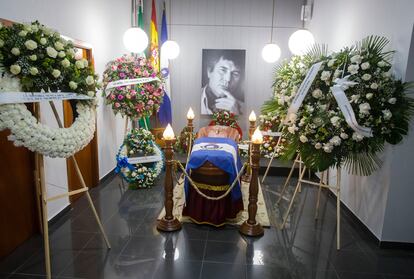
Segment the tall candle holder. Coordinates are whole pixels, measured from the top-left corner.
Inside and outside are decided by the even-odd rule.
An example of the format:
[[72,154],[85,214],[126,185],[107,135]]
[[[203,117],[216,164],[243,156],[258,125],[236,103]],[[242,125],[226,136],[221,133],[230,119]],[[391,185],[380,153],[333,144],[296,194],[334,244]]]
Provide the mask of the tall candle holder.
[[261,225],[256,221],[258,194],[258,175],[260,164],[260,147],[263,141],[262,135],[258,127],[252,136],[251,151],[251,168],[252,170],[250,183],[249,190],[248,218],[239,228],[240,233],[249,236],[260,236],[264,234],[264,231]]
[[160,219],[157,224],[157,229],[161,231],[169,232],[174,231],[181,229],[181,224],[176,217],[173,216],[173,205],[174,207],[173,198],[173,179],[172,175],[173,153],[173,146],[176,140],[172,129],[169,123],[163,134],[163,139],[165,143],[165,159],[166,163],[165,184],[165,203],[164,201],[165,209],[165,216]]

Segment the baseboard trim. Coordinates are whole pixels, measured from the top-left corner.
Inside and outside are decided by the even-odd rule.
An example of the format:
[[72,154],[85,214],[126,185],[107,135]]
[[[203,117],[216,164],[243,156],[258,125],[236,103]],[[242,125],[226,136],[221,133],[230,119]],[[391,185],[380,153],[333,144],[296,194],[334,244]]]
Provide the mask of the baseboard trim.
[[106,185],[115,175],[116,177],[115,169],[116,168],[114,168],[105,175],[99,180],[99,184],[98,186]]
[[[383,241],[379,240],[375,234],[352,212],[342,201],[340,201],[341,211],[350,217],[355,224],[358,228],[359,229],[361,229],[365,236],[366,236],[372,241],[377,244],[379,248],[384,249],[397,249],[410,250],[414,250],[414,243],[399,242],[387,241]],[[336,202],[336,195],[331,191],[329,191],[329,193],[328,197],[332,199]],[[342,213],[341,216],[345,216]]]
[[395,249],[410,250],[414,250],[414,243],[401,242],[385,241],[380,241],[379,243],[379,247],[383,249]]
[[71,205],[69,204],[58,213],[48,221],[48,225],[51,226],[57,222],[61,217],[71,210]]

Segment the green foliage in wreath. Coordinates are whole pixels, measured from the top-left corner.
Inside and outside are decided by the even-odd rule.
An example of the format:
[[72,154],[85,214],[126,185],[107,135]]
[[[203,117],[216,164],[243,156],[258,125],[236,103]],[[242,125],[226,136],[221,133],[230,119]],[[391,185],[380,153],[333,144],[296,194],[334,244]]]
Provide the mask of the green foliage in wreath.
[[[298,151],[306,166],[311,169],[321,171],[333,166],[345,166],[350,173],[361,175],[369,175],[380,167],[381,162],[377,154],[383,150],[385,143],[398,144],[408,132],[410,120],[414,112],[414,100],[406,94],[413,89],[413,84],[405,83],[395,78],[391,73],[391,60],[393,52],[385,49],[389,42],[385,37],[370,36],[351,47],[347,47],[328,56],[326,46],[316,46],[303,56],[294,56],[291,60],[280,65],[277,69],[273,86],[274,94],[273,98],[264,104],[262,109],[264,113],[272,112],[286,120],[283,135],[286,139],[285,159],[292,159]],[[373,137],[365,137],[352,129],[347,123],[332,93],[332,88],[337,78],[347,77],[357,84],[346,88],[345,93],[352,106],[358,124],[372,129]],[[301,107],[295,115],[287,115],[287,111],[303,80],[309,68],[318,61],[323,63],[304,100]]]
[[97,77],[94,73],[93,69],[86,59],[75,56],[75,49],[72,42],[64,39],[60,34],[36,21],[29,24],[24,24],[16,23],[7,28],[0,25],[0,59],[1,63],[0,67],[3,67],[12,74],[20,79],[23,90],[28,92],[41,90],[55,92],[59,90],[63,92],[74,92],[95,97],[96,86],[101,87],[97,82]]
[[[122,145],[121,146],[117,155],[117,166],[115,171],[121,175],[123,179],[127,181],[130,189],[147,188],[152,187],[162,171],[164,164],[164,159],[163,154],[159,146],[155,144],[153,135],[150,131],[140,128],[138,129],[134,129],[126,136]],[[151,156],[152,155],[157,155],[161,158],[158,162],[141,163],[131,164],[128,160],[133,157]]]

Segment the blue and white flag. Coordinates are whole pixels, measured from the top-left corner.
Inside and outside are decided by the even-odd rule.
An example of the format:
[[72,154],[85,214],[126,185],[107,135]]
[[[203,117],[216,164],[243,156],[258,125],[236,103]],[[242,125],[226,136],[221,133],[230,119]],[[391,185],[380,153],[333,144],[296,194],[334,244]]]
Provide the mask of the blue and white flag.
[[[172,118],[171,97],[170,84],[169,61],[161,51],[160,62],[161,74],[164,79],[164,94],[163,101],[160,107],[158,114],[158,118],[162,126],[166,127],[168,123],[172,123]],[[161,47],[168,39],[167,25],[165,9],[165,4],[164,7],[162,16],[161,39]]]

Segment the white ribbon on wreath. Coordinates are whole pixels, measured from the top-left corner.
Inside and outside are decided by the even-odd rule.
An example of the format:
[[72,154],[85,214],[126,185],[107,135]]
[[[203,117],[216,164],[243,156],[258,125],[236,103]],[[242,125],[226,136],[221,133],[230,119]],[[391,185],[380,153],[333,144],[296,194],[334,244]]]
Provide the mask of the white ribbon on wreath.
[[[93,138],[95,130],[95,107],[78,101],[76,108],[78,115],[71,127],[53,129],[39,122],[26,107],[24,104],[4,104],[0,105],[0,131],[10,129],[11,133],[8,139],[14,142],[14,146],[24,146],[30,150],[46,156],[53,157],[66,158],[71,156],[85,147]],[[3,92],[21,92],[20,80],[5,74],[0,74],[0,95]]]

